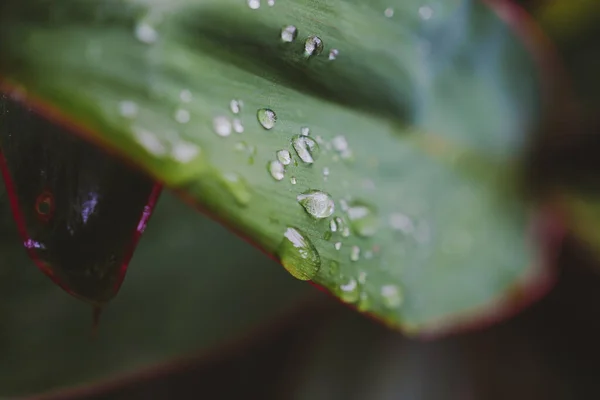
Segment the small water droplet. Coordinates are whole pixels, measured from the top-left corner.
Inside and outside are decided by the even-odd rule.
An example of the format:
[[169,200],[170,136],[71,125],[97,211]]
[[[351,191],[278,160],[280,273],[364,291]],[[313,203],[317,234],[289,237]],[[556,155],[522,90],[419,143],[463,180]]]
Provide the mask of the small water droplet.
[[334,202],[330,195],[324,192],[316,190],[310,190],[297,196],[297,200],[304,208],[308,214],[317,219],[327,218],[332,215],[335,209]]
[[297,181],[296,177],[292,176],[290,180],[291,184],[293,185],[297,184]]
[[243,105],[241,101],[236,99],[232,99],[230,102],[230,108],[231,112],[235,114],[239,114]]
[[299,158],[305,163],[312,164],[316,158],[318,154],[319,148],[318,144],[311,138],[307,136],[297,135],[292,138],[292,144]]
[[143,146],[149,153],[156,155],[164,155],[167,151],[166,147],[156,134],[142,128],[134,128],[133,132],[139,144]]
[[389,222],[390,227],[394,230],[401,231],[405,233],[410,233],[414,231],[414,225],[411,219],[407,216],[401,213],[394,213],[390,215]]
[[330,168],[324,167],[323,170],[323,175],[324,177],[328,177],[330,172],[329,169]]
[[403,298],[402,293],[398,286],[392,284],[388,284],[381,287],[380,293],[383,299],[383,302],[386,307],[392,309],[400,307],[403,302]]
[[284,166],[280,161],[276,160],[272,161],[270,161],[267,166],[270,174],[275,180],[280,181],[284,178],[285,174]]
[[357,201],[350,204],[346,212],[352,229],[357,235],[364,237],[373,236],[377,231],[379,224],[379,219],[372,206]]
[[323,50],[323,43],[321,39],[317,36],[312,35],[307,38],[305,42],[305,56],[315,56],[321,54]]
[[260,0],[248,0],[247,3],[249,7],[249,8],[254,10],[260,8]]
[[351,158],[353,154],[349,146],[345,137],[341,135],[338,135],[332,139],[331,143],[335,151],[337,151],[342,159],[347,159]]
[[384,12],[384,15],[389,18],[393,17],[394,15],[394,9],[392,8],[386,8]]
[[217,135],[222,137],[226,137],[230,135],[232,130],[232,124],[230,120],[226,117],[224,116],[218,116],[213,119],[213,126],[214,130]]
[[433,15],[433,9],[429,6],[425,5],[420,7],[419,8],[418,12],[421,19],[425,20],[429,20]]
[[334,248],[339,251],[341,249],[342,245],[342,243],[341,242],[337,242],[334,244]]
[[347,303],[354,303],[359,300],[360,290],[358,282],[354,278],[350,277],[343,280],[339,287],[339,291],[338,295],[341,300]]
[[272,6],[271,7],[275,5],[275,0],[268,0],[267,2],[268,6]]
[[233,130],[237,133],[243,133],[244,131],[244,127],[240,119],[238,118],[234,118],[232,122],[232,124]]
[[284,149],[282,150],[277,151],[276,156],[280,163],[287,166],[291,163],[291,155],[289,151]]
[[358,261],[360,256],[360,248],[357,246],[352,246],[350,256],[350,260],[353,261]]
[[188,110],[182,109],[177,109],[175,113],[175,119],[178,123],[185,124],[189,122],[190,120],[190,114]]
[[284,237],[278,248],[278,254],[281,262],[284,267],[291,275],[300,280],[312,280],[317,274],[321,265],[320,257],[316,249],[309,239],[297,229],[289,226],[284,233]]
[[367,275],[368,274],[364,271],[360,271],[358,277],[358,282],[363,285],[366,283]]
[[262,127],[268,130],[272,129],[275,125],[277,118],[276,114],[273,110],[266,108],[262,108],[257,111],[257,118]]
[[119,109],[120,115],[126,118],[134,118],[137,116],[138,112],[138,107],[136,103],[135,102],[126,100],[127,101],[121,101],[119,104]]
[[339,54],[339,51],[336,49],[331,49],[329,53],[328,58],[330,61],[335,60]]
[[289,43],[294,41],[297,37],[298,31],[296,27],[292,25],[289,25],[282,28],[280,36],[282,41],[285,42]]
[[141,42],[147,44],[151,44],[155,43],[158,39],[158,34],[154,27],[153,27],[148,23],[144,21],[137,24],[135,28],[135,37]]
[[181,91],[179,97],[182,102],[187,103],[191,102],[193,98],[192,94],[190,90],[185,89]]
[[301,130],[301,135],[304,136],[309,136],[310,134],[310,128],[308,127],[302,127]]
[[241,176],[235,173],[224,173],[221,180],[223,184],[234,198],[238,204],[242,206],[246,206],[250,202],[251,198],[251,193],[247,183]]
[[192,143],[187,142],[183,141],[177,141],[172,145],[171,152],[173,158],[179,162],[183,163],[187,163],[193,160],[200,152],[200,147]]
[[333,232],[337,232],[338,228],[335,218],[330,220],[330,231]]

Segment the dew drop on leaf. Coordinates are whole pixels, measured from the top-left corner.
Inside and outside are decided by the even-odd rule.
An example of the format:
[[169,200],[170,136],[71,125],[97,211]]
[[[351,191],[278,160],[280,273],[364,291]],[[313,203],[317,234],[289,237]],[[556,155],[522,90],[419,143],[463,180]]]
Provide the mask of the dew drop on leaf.
[[235,173],[224,173],[221,180],[224,186],[234,198],[238,205],[245,206],[250,202],[252,196],[248,185],[244,179],[239,175]]
[[309,136],[310,132],[310,128],[308,127],[302,127],[301,130],[301,135],[304,136]]
[[352,246],[350,256],[350,260],[353,261],[358,261],[360,256],[360,248],[357,246]]
[[331,61],[335,60],[339,54],[339,51],[336,49],[331,49],[328,56],[328,59]]
[[237,133],[243,133],[244,131],[244,127],[240,119],[238,118],[234,118],[232,122],[232,124],[233,130]]
[[260,0],[248,0],[247,3],[249,7],[249,8],[254,10],[260,8]]
[[270,174],[276,181],[280,181],[284,178],[285,174],[284,166],[280,161],[276,160],[272,161],[270,161],[267,166],[268,170]]
[[392,284],[388,284],[381,287],[380,293],[382,297],[384,305],[388,308],[392,309],[400,307],[403,301],[402,293],[398,286]]
[[226,137],[230,135],[232,130],[232,124],[230,120],[226,117],[224,116],[218,116],[213,119],[213,126],[214,130],[217,135],[222,137]]
[[135,37],[141,42],[146,44],[150,44],[155,43],[158,39],[158,34],[156,30],[149,23],[145,22],[141,22],[136,25],[135,30]]
[[119,104],[119,111],[121,116],[125,118],[134,118],[137,116],[138,112],[138,107],[136,103],[132,101],[126,100],[125,101],[121,101]]
[[312,35],[314,36],[310,36],[306,39],[304,48],[305,50],[305,55],[310,57],[311,56],[316,56],[322,53],[323,49],[323,43],[321,39],[317,36]]
[[388,18],[390,18],[394,16],[394,9],[392,8],[386,8],[384,12],[384,15]]
[[296,177],[292,176],[290,180],[290,181],[292,185],[296,185],[297,181]]
[[307,136],[297,135],[292,138],[292,145],[298,156],[303,162],[308,164],[312,164],[317,157],[319,151],[319,147],[315,140]]
[[342,243],[341,242],[337,242],[334,244],[334,248],[339,251],[341,249],[342,245]]
[[277,158],[281,164],[285,165],[289,165],[291,162],[291,155],[288,150],[282,149],[284,150],[279,150],[276,154]]
[[319,219],[326,218],[332,215],[335,209],[334,202],[330,195],[324,192],[316,190],[310,190],[297,196],[297,201],[302,205],[306,212],[314,218]]
[[284,237],[278,248],[278,255],[283,266],[291,275],[300,280],[311,280],[316,276],[321,266],[321,262],[320,257],[316,249],[309,239],[302,234],[298,229],[289,226],[284,233]]
[[266,108],[262,108],[257,111],[257,118],[262,127],[268,130],[272,129],[275,125],[277,118],[276,114],[273,110]]
[[355,303],[359,300],[360,292],[360,288],[358,283],[355,278],[349,277],[351,278],[345,278],[339,286],[338,295],[341,300],[347,303]]
[[359,236],[364,237],[370,237],[376,234],[379,224],[379,219],[377,214],[371,206],[361,202],[352,202],[346,211],[352,231]]
[[176,110],[174,118],[178,123],[185,124],[189,122],[190,120],[190,114],[188,110],[183,109],[180,109]]
[[241,101],[236,99],[234,99],[230,101],[230,109],[233,114],[239,114],[243,105]]
[[282,41],[288,43],[292,42],[296,39],[298,32],[297,28],[293,25],[289,25],[282,28],[280,36]]

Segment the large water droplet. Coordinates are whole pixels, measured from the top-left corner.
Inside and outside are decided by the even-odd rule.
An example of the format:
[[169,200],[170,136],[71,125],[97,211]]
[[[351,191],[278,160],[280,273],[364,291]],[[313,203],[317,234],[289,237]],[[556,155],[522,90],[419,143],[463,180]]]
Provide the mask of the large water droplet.
[[320,257],[316,249],[309,239],[302,234],[298,229],[289,226],[284,233],[284,237],[278,248],[278,253],[281,262],[284,267],[291,275],[300,280],[310,280],[314,278],[320,269],[321,263]]
[[305,55],[308,56],[315,56],[321,54],[323,50],[323,43],[321,39],[317,36],[312,35],[307,38],[305,42]]
[[283,27],[281,31],[281,40],[285,42],[292,42],[296,39],[298,32],[297,28],[296,27],[292,25],[288,25],[288,26]]
[[379,219],[377,214],[371,206],[361,202],[351,202],[346,212],[353,232],[362,237],[369,237],[374,235],[377,231],[379,224]]
[[242,206],[246,206],[250,202],[251,198],[251,193],[247,183],[242,177],[235,173],[224,173],[221,178],[223,184],[234,198],[238,204]]
[[297,200],[304,208],[308,214],[317,219],[327,218],[332,215],[335,209],[334,202],[330,195],[324,192],[316,190],[310,190],[297,196]]
[[276,160],[272,161],[270,161],[267,166],[268,170],[270,174],[275,180],[280,181],[284,178],[285,174],[284,166],[280,161]]
[[398,286],[392,284],[388,284],[381,287],[380,293],[382,297],[384,305],[388,308],[392,309],[397,308],[403,303],[403,298],[402,293]]
[[217,135],[222,137],[226,137],[230,135],[232,130],[232,124],[228,118],[224,116],[218,116],[213,119],[213,126],[214,130]]
[[273,110],[266,108],[262,108],[257,111],[257,118],[262,127],[268,130],[272,129],[275,125],[277,118],[276,114]]
[[291,162],[291,155],[288,150],[282,149],[284,150],[279,150],[276,154],[277,158],[281,164],[285,165],[289,165]]
[[319,151],[319,147],[315,140],[314,140],[308,136],[297,135],[292,138],[292,145],[296,152],[299,158],[305,163],[312,164],[317,157]]
[[359,300],[360,292],[360,288],[358,283],[355,278],[350,277],[343,280],[339,287],[338,295],[341,300],[347,303],[354,303]]
[[248,0],[247,3],[249,7],[249,8],[254,10],[260,8],[260,0]]

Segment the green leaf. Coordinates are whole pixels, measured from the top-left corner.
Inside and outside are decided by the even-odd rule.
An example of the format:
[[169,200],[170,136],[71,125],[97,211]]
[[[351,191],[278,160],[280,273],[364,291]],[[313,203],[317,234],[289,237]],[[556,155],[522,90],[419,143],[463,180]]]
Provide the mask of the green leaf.
[[177,357],[198,355],[241,336],[310,299],[314,290],[293,280],[272,265],[256,250],[242,241],[237,241],[223,228],[183,205],[171,195],[164,193],[129,267],[128,276],[118,296],[107,306],[102,315],[97,336],[92,338],[92,311],[90,306],[75,300],[47,279],[27,257],[19,241],[6,204],[0,195],[0,238],[0,355],[0,396],[17,396],[82,384],[152,366]]
[[[244,235],[281,262],[296,278],[309,279],[358,308],[408,332],[435,331],[478,318],[482,312],[503,312],[514,305],[514,293],[542,280],[544,273],[534,245],[526,235],[530,212],[516,200],[514,186],[516,167],[530,129],[538,122],[540,90],[535,65],[521,42],[491,8],[479,1],[426,2],[422,1],[302,0],[282,1],[252,9],[245,0],[73,1],[62,3],[7,0],[0,9],[1,71],[5,85],[37,105],[49,116],[77,127],[84,136],[121,152],[199,206]],[[280,31],[290,24],[298,29],[295,42],[283,42]],[[274,160],[282,149],[292,154],[292,163],[283,167]],[[322,203],[307,204],[303,195],[320,190]],[[308,57],[304,50],[319,47],[314,35],[322,40],[323,53]],[[332,198],[336,210],[329,216],[326,204]],[[310,128],[309,140],[300,136],[303,128]]]

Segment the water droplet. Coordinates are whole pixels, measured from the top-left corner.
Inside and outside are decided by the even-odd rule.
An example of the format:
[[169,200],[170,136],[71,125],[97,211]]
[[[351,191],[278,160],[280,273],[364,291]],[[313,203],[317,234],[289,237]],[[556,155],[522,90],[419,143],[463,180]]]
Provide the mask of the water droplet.
[[138,107],[136,103],[132,101],[126,101],[128,100],[124,101],[119,102],[119,109],[120,115],[126,118],[134,118],[137,116],[138,112]]
[[338,135],[332,139],[331,143],[334,149],[335,150],[339,153],[340,157],[344,159],[348,159],[352,157],[352,152],[349,146],[345,137],[341,135]]
[[401,213],[394,213],[390,215],[389,224],[392,229],[406,233],[414,232],[414,225],[411,219],[407,216]]
[[254,10],[259,8],[260,6],[260,0],[248,0],[247,3],[250,8]]
[[310,190],[297,196],[297,200],[304,208],[308,214],[317,219],[327,218],[332,215],[335,209],[334,202],[330,195],[324,192],[316,190]]
[[235,114],[239,114],[243,105],[243,104],[240,100],[234,99],[230,101],[230,108],[231,112]]
[[331,49],[329,53],[328,58],[330,61],[335,60],[339,54],[339,51],[336,49]]
[[304,136],[309,136],[310,132],[310,128],[308,127],[302,127],[301,130],[301,135]]
[[288,25],[288,26],[283,27],[281,31],[281,40],[284,42],[293,42],[297,37],[298,31],[296,27],[292,25]]
[[136,25],[135,30],[135,37],[141,42],[146,44],[150,44],[155,43],[158,39],[158,34],[156,30],[149,23],[145,22],[141,22]]
[[251,198],[251,193],[248,186],[246,182],[242,177],[235,173],[226,173],[222,175],[222,182],[234,198],[238,204],[242,206],[246,206],[250,202]]
[[232,124],[228,118],[223,116],[218,116],[213,119],[213,126],[214,130],[217,135],[222,137],[226,137],[230,135],[232,130]]
[[244,131],[244,127],[240,119],[238,118],[234,118],[232,122],[232,124],[233,130],[237,133],[243,133]]
[[379,225],[379,219],[373,208],[365,203],[359,202],[352,202],[346,212],[352,229],[357,235],[364,237],[373,236],[376,232]]
[[363,285],[366,283],[367,275],[365,271],[360,271],[358,277],[358,282]]
[[433,9],[429,6],[425,5],[420,7],[419,8],[418,12],[420,17],[424,20],[429,20],[433,15]]
[[360,248],[357,246],[352,246],[350,256],[350,260],[353,261],[358,261],[360,256]]
[[309,239],[302,234],[298,229],[292,227],[288,227],[284,234],[284,238],[278,248],[278,254],[281,262],[284,267],[291,275],[300,280],[310,280],[314,278],[320,269],[321,263],[320,257],[316,249]]
[[392,309],[400,307],[403,302],[403,298],[402,293],[398,286],[392,284],[388,284],[381,287],[380,292],[383,299],[383,302],[386,307]]
[[342,243],[341,242],[337,242],[334,244],[334,248],[339,251],[341,249],[342,245]]
[[276,154],[277,158],[281,164],[285,165],[289,165],[291,162],[291,155],[288,150],[282,149],[284,150],[279,150]]
[[179,162],[183,163],[187,163],[193,160],[200,152],[200,147],[192,143],[187,142],[183,141],[178,141],[173,144],[171,150],[172,157]]
[[262,127],[268,130],[272,129],[275,125],[277,118],[276,114],[273,110],[266,108],[262,108],[257,111],[257,116],[258,120]]
[[384,10],[384,15],[389,18],[393,17],[394,13],[394,9],[392,8],[386,8],[385,12]]
[[337,226],[337,222],[336,224],[335,218],[330,220],[330,231],[333,232],[337,232],[338,227]]
[[315,56],[321,54],[323,50],[323,43],[321,39],[317,36],[312,35],[307,38],[305,42],[305,56]]
[[323,175],[324,177],[328,177],[330,172],[329,169],[330,168],[324,167],[323,170]]
[[270,161],[267,166],[270,174],[275,180],[280,181],[284,178],[285,174],[284,166],[280,161],[276,160],[274,161]]
[[275,0],[268,0],[267,2],[268,6],[272,6],[271,7],[275,5]]
[[190,120],[190,114],[188,110],[182,109],[177,109],[175,113],[175,119],[178,123],[185,124],[189,122]]
[[187,103],[191,102],[193,98],[192,94],[190,90],[185,89],[181,91],[179,97],[182,102]]
[[299,158],[305,163],[312,164],[316,158],[318,154],[319,148],[318,144],[311,138],[307,136],[297,135],[292,138],[292,144]]
[[341,300],[348,303],[354,303],[358,301],[360,294],[360,290],[358,282],[353,278],[345,278],[339,287],[339,291],[338,295]]
[[156,134],[153,133],[142,128],[134,128],[133,132],[139,144],[143,146],[149,153],[156,155],[164,155],[166,152],[166,147]]
[[297,181],[296,177],[292,176],[290,180],[291,184],[293,185],[297,184]]

